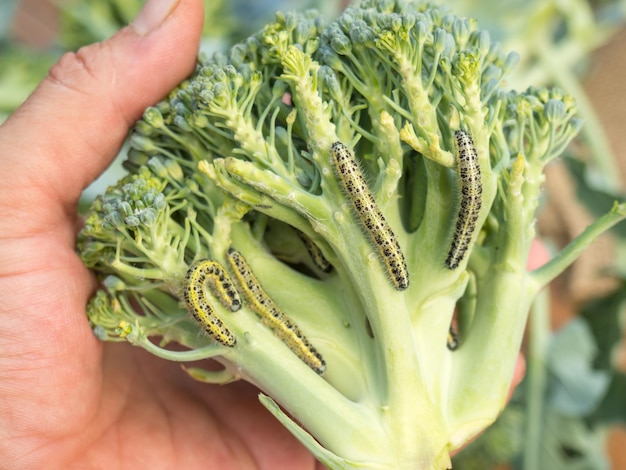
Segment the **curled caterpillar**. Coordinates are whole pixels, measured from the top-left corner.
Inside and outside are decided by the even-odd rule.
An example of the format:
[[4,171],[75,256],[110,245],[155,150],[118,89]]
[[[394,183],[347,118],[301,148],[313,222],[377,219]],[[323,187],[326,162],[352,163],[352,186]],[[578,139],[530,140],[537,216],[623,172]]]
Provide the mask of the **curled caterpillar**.
[[455,134],[457,151],[458,169],[460,184],[460,201],[453,238],[445,262],[446,267],[452,270],[456,268],[463,259],[472,239],[481,207],[482,199],[482,188],[481,173],[477,154],[472,137],[465,130],[457,130]]
[[186,306],[196,320],[211,337],[225,346],[232,347],[236,344],[236,339],[232,332],[226,327],[207,299],[204,288],[207,284],[221,303],[232,311],[238,310],[241,306],[241,301],[237,292],[227,273],[219,263],[209,260],[200,260],[192,265],[187,271],[183,285],[183,295]]
[[360,221],[364,230],[372,243],[377,249],[381,260],[385,266],[388,275],[392,283],[397,290],[405,290],[409,285],[409,277],[404,255],[391,228],[379,208],[351,151],[342,142],[335,142],[332,146],[332,152],[335,169],[343,188],[351,202],[355,214]]
[[320,375],[325,371],[325,362],[319,352],[312,346],[293,321],[283,313],[263,289],[259,282],[244,258],[239,252],[231,248],[228,252],[227,258],[240,288],[252,309],[273,332],[280,339],[307,365]]

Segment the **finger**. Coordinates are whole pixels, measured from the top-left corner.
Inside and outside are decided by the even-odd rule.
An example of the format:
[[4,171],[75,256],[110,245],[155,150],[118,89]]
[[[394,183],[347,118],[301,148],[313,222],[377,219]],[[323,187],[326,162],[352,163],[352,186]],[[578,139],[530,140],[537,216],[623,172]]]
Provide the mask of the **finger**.
[[38,191],[47,198],[53,198],[66,205],[75,203],[83,190],[111,161],[120,147],[130,127],[146,107],[160,100],[193,70],[202,26],[202,0],[149,0],[134,22],[104,42],[84,47],[75,53],[66,53],[50,71],[48,75],[28,99],[0,129],[0,160],[3,166],[2,177],[12,189],[27,188],[29,202],[23,205],[31,207]]
[[526,361],[523,355],[520,353],[517,358],[512,379],[511,384],[507,398],[507,403],[511,398],[517,386],[521,383],[524,378],[526,370]]
[[529,255],[527,262],[527,269],[531,271],[541,266],[549,260],[550,256],[547,248],[539,239],[534,239],[532,242]]

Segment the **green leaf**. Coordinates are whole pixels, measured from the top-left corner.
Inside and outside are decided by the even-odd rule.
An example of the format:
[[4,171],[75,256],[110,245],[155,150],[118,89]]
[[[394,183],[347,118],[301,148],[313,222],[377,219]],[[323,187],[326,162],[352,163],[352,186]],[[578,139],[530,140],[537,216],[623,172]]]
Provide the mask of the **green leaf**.
[[610,468],[605,456],[605,433],[600,429],[592,429],[581,419],[563,416],[553,409],[548,409],[546,418],[545,429],[542,444],[541,469],[560,470],[602,470]]
[[548,367],[555,380],[549,399],[552,406],[557,410],[569,416],[580,416],[585,415],[595,408],[604,395],[609,383],[610,377],[608,372],[593,369],[593,362],[598,352],[592,335],[586,323],[580,319],[575,319],[554,335],[548,357]]
[[620,318],[621,313],[626,306],[626,278],[621,283],[621,284],[615,292],[603,298],[599,299],[593,301],[583,308],[581,314],[588,326],[594,338],[598,352],[594,362],[595,367],[606,369],[611,368],[611,358],[613,349],[622,336],[623,322]]
[[604,398],[596,410],[590,417],[590,421],[594,423],[626,423],[626,374],[616,373],[613,376],[607,392]]

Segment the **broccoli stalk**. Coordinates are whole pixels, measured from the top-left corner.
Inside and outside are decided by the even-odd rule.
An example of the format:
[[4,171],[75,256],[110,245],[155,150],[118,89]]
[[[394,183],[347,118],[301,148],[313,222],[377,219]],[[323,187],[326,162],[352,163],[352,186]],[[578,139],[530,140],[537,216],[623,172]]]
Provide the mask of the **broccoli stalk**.
[[[504,405],[529,308],[536,294],[600,234],[626,217],[626,204],[617,205],[549,263],[529,273],[526,268],[545,165],[560,154],[581,127],[572,98],[557,89],[532,88],[523,92],[507,91],[503,85],[518,56],[504,53],[474,21],[453,16],[445,8],[414,2],[365,0],[326,25],[314,14],[277,14],[276,21],[225,54],[200,59],[196,72],[136,124],[126,165],[131,173],[94,202],[78,241],[82,260],[102,276],[102,287],[87,307],[96,334],[104,340],[131,342],[165,359],[184,362],[212,358],[224,365],[221,371],[186,369],[197,380],[222,384],[243,378],[259,387],[261,402],[328,468],[444,469],[450,466],[449,454],[494,421]],[[218,262],[231,277],[199,286],[189,282],[188,268],[201,258]],[[365,178],[350,180],[334,167],[332,148],[339,141],[352,151]],[[401,290],[389,278],[393,268],[388,246],[406,262],[410,284]],[[244,300],[236,313],[219,301],[231,281]],[[445,266],[453,239],[466,241],[458,267]],[[476,148],[455,149],[455,132],[462,128]],[[210,328],[231,333],[237,344],[221,344]],[[457,221],[461,210],[470,210],[474,231]],[[233,249],[247,262],[243,275],[232,261]],[[318,353],[326,367],[316,371],[306,363]],[[458,158],[475,155],[473,169],[465,170]],[[365,185],[372,195],[349,201]],[[447,344],[452,324],[459,345]],[[186,346],[185,352],[166,347],[170,342]],[[246,282],[253,293],[245,298]]]

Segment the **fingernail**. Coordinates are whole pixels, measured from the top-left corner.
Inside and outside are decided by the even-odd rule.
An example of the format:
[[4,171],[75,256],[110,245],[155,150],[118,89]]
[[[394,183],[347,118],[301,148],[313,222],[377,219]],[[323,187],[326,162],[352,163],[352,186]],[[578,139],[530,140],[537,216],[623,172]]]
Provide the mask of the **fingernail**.
[[176,7],[180,0],[147,0],[139,13],[131,25],[137,34],[144,36],[159,27]]

